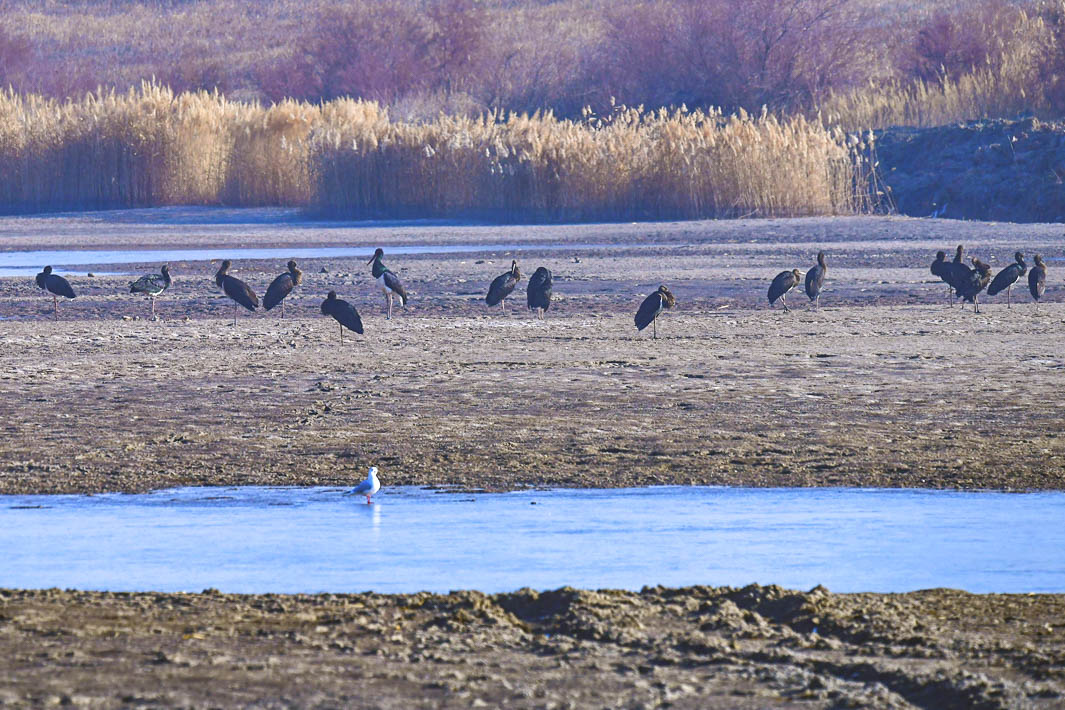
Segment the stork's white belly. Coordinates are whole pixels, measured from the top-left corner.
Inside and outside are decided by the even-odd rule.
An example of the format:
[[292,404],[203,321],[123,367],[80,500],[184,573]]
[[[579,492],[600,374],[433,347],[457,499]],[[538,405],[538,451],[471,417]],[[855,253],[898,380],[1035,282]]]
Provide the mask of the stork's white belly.
[[387,286],[385,282],[385,276],[383,272],[382,275],[377,278],[377,282],[381,288],[385,293],[392,293],[392,289]]

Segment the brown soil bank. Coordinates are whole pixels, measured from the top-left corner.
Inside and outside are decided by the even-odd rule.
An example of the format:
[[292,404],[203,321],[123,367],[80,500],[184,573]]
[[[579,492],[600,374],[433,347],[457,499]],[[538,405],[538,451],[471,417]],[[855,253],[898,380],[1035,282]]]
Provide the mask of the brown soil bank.
[[[160,322],[146,322],[147,301],[128,294],[128,276],[70,277],[80,296],[60,306],[61,322],[50,321],[51,302],[28,277],[0,281],[0,493],[134,491],[181,485],[339,485],[361,480],[368,465],[379,465],[383,484],[449,485],[503,489],[531,486],[599,487],[677,484],[1065,489],[1065,412],[1052,397],[1065,387],[1065,364],[1060,345],[1065,314],[1056,262],[1050,262],[1047,302],[1034,305],[1022,287],[1008,309],[1002,296],[986,300],[981,313],[946,305],[946,288],[927,271],[934,250],[964,241],[974,255],[1003,266],[1017,248],[1061,256],[1060,228],[889,218],[682,223],[539,228],[409,228],[406,239],[498,244],[537,240],[573,244],[573,249],[387,257],[412,292],[411,304],[388,322],[364,258],[304,260],[305,282],[289,299],[285,321],[275,313],[238,316],[212,280],[216,264],[171,263],[176,283],[159,301]],[[524,281],[504,314],[484,307],[483,292],[514,256],[528,273],[541,263],[555,271],[557,299],[542,323],[524,309]],[[325,232],[308,226],[187,227],[198,245],[279,244],[366,238],[360,229]],[[790,314],[767,308],[767,284],[780,269],[810,266],[818,249],[828,252],[829,272],[821,310],[812,310],[801,292],[792,292]],[[25,239],[36,246],[57,227],[68,226],[56,242],[88,240],[126,244],[149,226],[78,224],[59,219],[5,221],[29,230],[0,240],[8,249]],[[634,330],[633,314],[642,298],[664,281],[677,296],[679,306],[661,317],[658,341]],[[367,332],[338,344],[337,324],[319,314],[319,303],[331,287],[360,308]],[[261,292],[283,265],[238,260],[235,273]],[[157,238],[181,244],[180,226]],[[159,265],[120,266],[138,273]]]
[[1030,118],[1021,121],[987,120],[926,129],[892,128],[878,133],[877,150],[881,172],[900,213],[920,217],[934,215],[956,219],[993,220],[1020,222],[1062,222],[1065,217],[1065,123],[1047,123]]
[[741,588],[646,589],[642,592],[559,590],[540,594],[526,590],[508,594],[322,595],[127,594],[62,591],[0,591],[0,702],[6,707],[355,707],[359,708],[502,707],[528,708],[651,707],[690,708],[1061,708],[1065,701],[1065,598],[1060,595],[974,595],[943,589],[898,595],[832,594],[819,587],[805,594],[769,586]]

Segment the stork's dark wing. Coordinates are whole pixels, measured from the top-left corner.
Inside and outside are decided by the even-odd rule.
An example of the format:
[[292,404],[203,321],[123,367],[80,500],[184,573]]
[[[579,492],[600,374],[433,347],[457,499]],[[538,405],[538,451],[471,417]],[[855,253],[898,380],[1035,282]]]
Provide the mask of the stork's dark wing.
[[48,291],[60,296],[73,299],[75,294],[69,282],[64,278],[53,273],[46,276],[46,287]]
[[540,267],[531,277],[527,288],[527,303],[529,309],[542,308],[548,311],[551,301],[553,282],[552,273],[545,268]]
[[993,296],[1010,286],[1017,281],[1021,273],[1021,267],[1017,264],[1012,264],[1001,270],[994,278],[988,288],[988,295]]
[[487,305],[492,306],[497,305],[509,295],[515,288],[517,281],[513,276],[513,273],[509,271],[493,279],[486,296],[486,301]]
[[363,334],[364,330],[361,318],[355,307],[346,301],[339,299],[332,299],[325,301],[322,305],[321,310],[332,317],[343,326],[359,334]]
[[222,286],[224,293],[240,305],[253,312],[259,305],[259,301],[257,296],[248,285],[239,279],[225,274],[222,281]]
[[664,306],[662,297],[660,293],[656,291],[643,300],[635,316],[635,324],[638,330],[642,330],[652,323],[657,316],[664,310]]
[[795,275],[790,271],[784,271],[777,275],[773,280],[769,288],[768,295],[769,304],[773,304],[779,298],[793,288],[796,284]]
[[824,269],[819,265],[810,269],[807,273],[805,279],[805,290],[810,300],[814,300],[818,296],[822,289],[825,276]]
[[957,262],[951,262],[948,266],[946,282],[957,290],[962,289],[969,280],[973,270],[963,263]]
[[400,279],[391,271],[385,271],[383,274],[384,285],[401,298],[401,305],[406,305],[407,299],[407,293]]
[[130,284],[130,293],[146,293],[156,295],[166,290],[169,285],[161,274],[146,274]]
[[1033,267],[1029,273],[1028,279],[1030,292],[1033,298],[1037,301],[1045,294],[1045,282],[1046,272],[1043,267]]
[[263,298],[263,308],[268,311],[279,304],[293,289],[295,284],[290,273],[286,272],[275,278],[268,288]]

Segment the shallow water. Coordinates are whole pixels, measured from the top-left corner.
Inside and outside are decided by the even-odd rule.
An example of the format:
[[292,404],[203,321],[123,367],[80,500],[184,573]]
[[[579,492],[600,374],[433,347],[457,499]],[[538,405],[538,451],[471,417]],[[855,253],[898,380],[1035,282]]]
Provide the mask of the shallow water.
[[371,505],[336,488],[177,488],[143,495],[53,496],[0,496],[0,587],[118,590],[198,591],[210,586],[227,592],[401,592],[477,589],[488,592],[564,586],[638,589],[644,585],[742,585],[753,582],[805,589],[822,584],[837,592],[863,591],[896,592],[943,586],[978,592],[1065,592],[1065,493],[1014,494],[900,490],[659,487],[645,489],[528,491],[496,494],[456,494],[412,488],[385,488]]
[[[373,253],[375,246],[345,246],[341,247],[176,249],[112,250],[49,250],[0,252],[0,277],[35,276],[45,264],[60,267],[78,265],[159,263],[190,261],[276,259],[280,261],[291,259],[342,258],[350,257],[368,261]],[[645,249],[660,246],[656,244],[623,245],[613,244],[569,243],[563,244],[478,244],[389,246],[385,255],[436,254],[524,251],[573,251],[607,249]]]

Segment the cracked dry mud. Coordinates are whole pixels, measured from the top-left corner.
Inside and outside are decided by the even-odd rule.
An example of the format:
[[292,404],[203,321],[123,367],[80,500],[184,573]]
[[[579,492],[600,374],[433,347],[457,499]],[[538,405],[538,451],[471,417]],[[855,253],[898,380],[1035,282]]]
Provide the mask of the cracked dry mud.
[[[234,312],[211,281],[216,264],[171,262],[177,284],[158,301],[159,322],[146,322],[147,303],[124,292],[129,276],[69,276],[80,295],[50,321],[51,303],[28,278],[0,278],[0,493],[139,491],[179,485],[343,485],[361,480],[369,464],[379,465],[384,485],[412,484],[505,490],[531,486],[589,487],[688,484],[1061,490],[1065,481],[1065,415],[1055,395],[1065,383],[1060,262],[1050,261],[1047,302],[1035,306],[1020,287],[1009,310],[1001,297],[985,300],[981,314],[946,305],[945,288],[927,272],[935,250],[965,243],[970,253],[1002,268],[1017,248],[1052,259],[1064,256],[1060,225],[1014,225],[875,218],[538,227],[295,228],[285,224],[178,224],[165,217],[0,219],[0,250],[101,247],[368,245],[379,244],[412,293],[411,305],[388,322],[364,259],[301,259],[306,281],[288,301],[287,319]],[[694,588],[627,593],[570,591],[500,595],[304,597],[9,591],[0,596],[0,667],[19,669],[0,682],[0,704],[410,707],[420,705],[547,707],[1058,707],[1063,706],[1062,596],[975,596],[940,590],[904,595],[853,595]],[[483,290],[515,257],[527,274],[542,263],[555,271],[557,301],[542,324],[524,310],[524,281],[504,316],[483,307]],[[828,290],[816,312],[796,290],[789,315],[766,307],[767,282],[780,270],[811,265],[818,248],[829,254]],[[389,257],[389,244],[572,244],[564,249]],[[679,305],[661,319],[657,342],[631,326],[636,305],[661,282],[669,284]],[[330,287],[360,308],[368,333],[338,343],[336,325],[317,311]],[[235,274],[260,291],[283,267],[281,261],[237,261]],[[81,265],[78,270],[146,272],[153,264]]]

